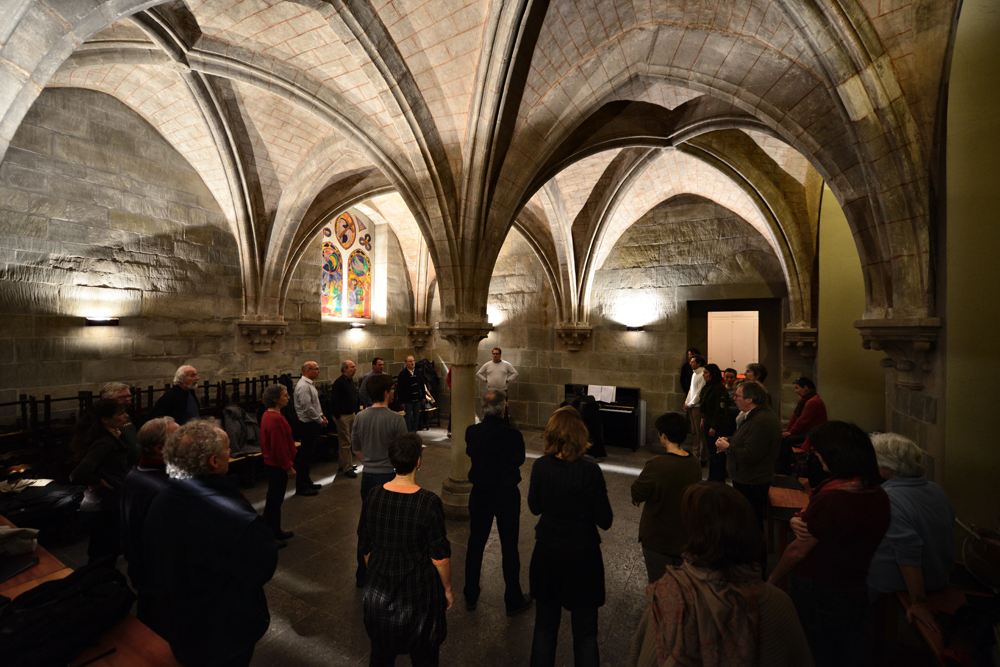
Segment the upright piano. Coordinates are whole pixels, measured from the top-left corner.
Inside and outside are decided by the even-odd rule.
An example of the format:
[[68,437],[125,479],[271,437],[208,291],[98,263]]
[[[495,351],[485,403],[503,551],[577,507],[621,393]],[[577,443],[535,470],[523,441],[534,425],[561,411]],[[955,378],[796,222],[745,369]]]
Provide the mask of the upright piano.
[[[603,430],[605,446],[628,447],[634,451],[645,444],[646,416],[646,401],[640,398],[640,388],[615,387],[614,401],[598,401]],[[564,389],[566,402],[571,404],[574,399],[573,384],[565,384]],[[586,391],[591,394],[589,385]]]

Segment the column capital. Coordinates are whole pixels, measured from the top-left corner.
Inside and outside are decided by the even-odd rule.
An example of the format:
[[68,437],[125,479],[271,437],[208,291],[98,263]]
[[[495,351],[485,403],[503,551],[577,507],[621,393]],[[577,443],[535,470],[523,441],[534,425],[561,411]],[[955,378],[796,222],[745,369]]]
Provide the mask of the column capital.
[[415,350],[418,350],[426,346],[427,342],[432,337],[433,329],[429,326],[425,325],[407,326],[407,333]]
[[799,327],[797,328],[789,327],[783,330],[783,343],[785,347],[796,350],[802,357],[810,360],[815,358],[817,350],[818,340],[818,330],[814,328]]
[[454,364],[470,366],[476,364],[478,353],[478,345],[481,340],[487,337],[493,329],[492,325],[487,322],[479,321],[467,321],[463,322],[439,322],[437,326],[440,335],[451,344],[452,352],[452,360]]
[[933,368],[931,361],[932,351],[939,337],[941,320],[937,318],[902,318],[898,319],[858,320],[853,325],[861,331],[863,348],[884,352],[888,356],[880,362],[883,367],[897,369],[897,385],[917,391],[924,389],[924,378]]

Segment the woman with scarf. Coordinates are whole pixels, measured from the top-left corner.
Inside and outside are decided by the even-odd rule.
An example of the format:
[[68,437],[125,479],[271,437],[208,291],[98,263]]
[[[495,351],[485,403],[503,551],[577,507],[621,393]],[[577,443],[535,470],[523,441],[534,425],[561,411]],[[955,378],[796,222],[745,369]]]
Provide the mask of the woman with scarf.
[[792,447],[804,444],[812,430],[828,421],[825,405],[822,398],[818,396],[814,382],[806,377],[800,377],[793,381],[793,389],[800,398],[788,423],[782,434],[782,445],[776,467],[776,471],[782,474],[791,474],[793,457],[792,452]]
[[708,480],[724,482],[726,478],[726,452],[716,452],[716,442],[718,438],[731,436],[735,431],[735,423],[730,413],[732,403],[720,369],[716,364],[707,364],[704,369],[705,385],[701,392],[699,402],[702,418],[702,432],[706,441],[709,470]]
[[809,505],[791,522],[797,538],[789,544],[768,581],[780,585],[789,573],[788,589],[818,666],[859,665],[865,663],[867,637],[868,599],[867,577],[871,561],[890,524],[890,501],[882,487],[874,448],[866,433],[855,425],[833,420],[812,431],[810,441],[820,463],[831,476],[811,492]]
[[787,595],[773,586],[763,583],[756,561],[763,546],[753,509],[743,495],[726,485],[715,482],[702,482],[688,487],[682,499],[682,519],[689,536],[681,567],[670,566],[663,577],[646,588],[650,603],[635,636],[628,665],[642,667],[653,667],[657,665],[701,665],[705,667],[748,667],[758,665],[772,667],[810,667],[813,662],[794,608]]

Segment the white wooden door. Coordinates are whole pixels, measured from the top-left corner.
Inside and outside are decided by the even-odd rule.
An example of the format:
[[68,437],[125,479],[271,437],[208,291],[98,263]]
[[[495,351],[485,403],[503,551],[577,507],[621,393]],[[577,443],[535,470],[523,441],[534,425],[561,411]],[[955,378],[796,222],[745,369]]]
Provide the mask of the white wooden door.
[[742,373],[747,364],[758,362],[759,338],[759,311],[721,311],[723,312],[708,312],[708,341],[707,358],[708,362],[717,364],[722,370],[731,367]]

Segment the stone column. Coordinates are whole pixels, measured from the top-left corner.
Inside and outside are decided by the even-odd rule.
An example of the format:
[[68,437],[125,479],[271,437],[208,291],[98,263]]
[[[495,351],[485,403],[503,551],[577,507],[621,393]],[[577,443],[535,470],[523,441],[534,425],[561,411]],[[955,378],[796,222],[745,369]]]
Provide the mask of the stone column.
[[451,470],[448,478],[443,484],[441,496],[446,516],[451,519],[465,520],[469,518],[468,505],[471,486],[468,480],[470,461],[465,452],[464,435],[467,427],[475,423],[475,379],[478,345],[494,327],[484,322],[451,322],[438,324],[440,335],[450,343],[452,355],[451,378],[451,395],[452,399],[451,416]]

